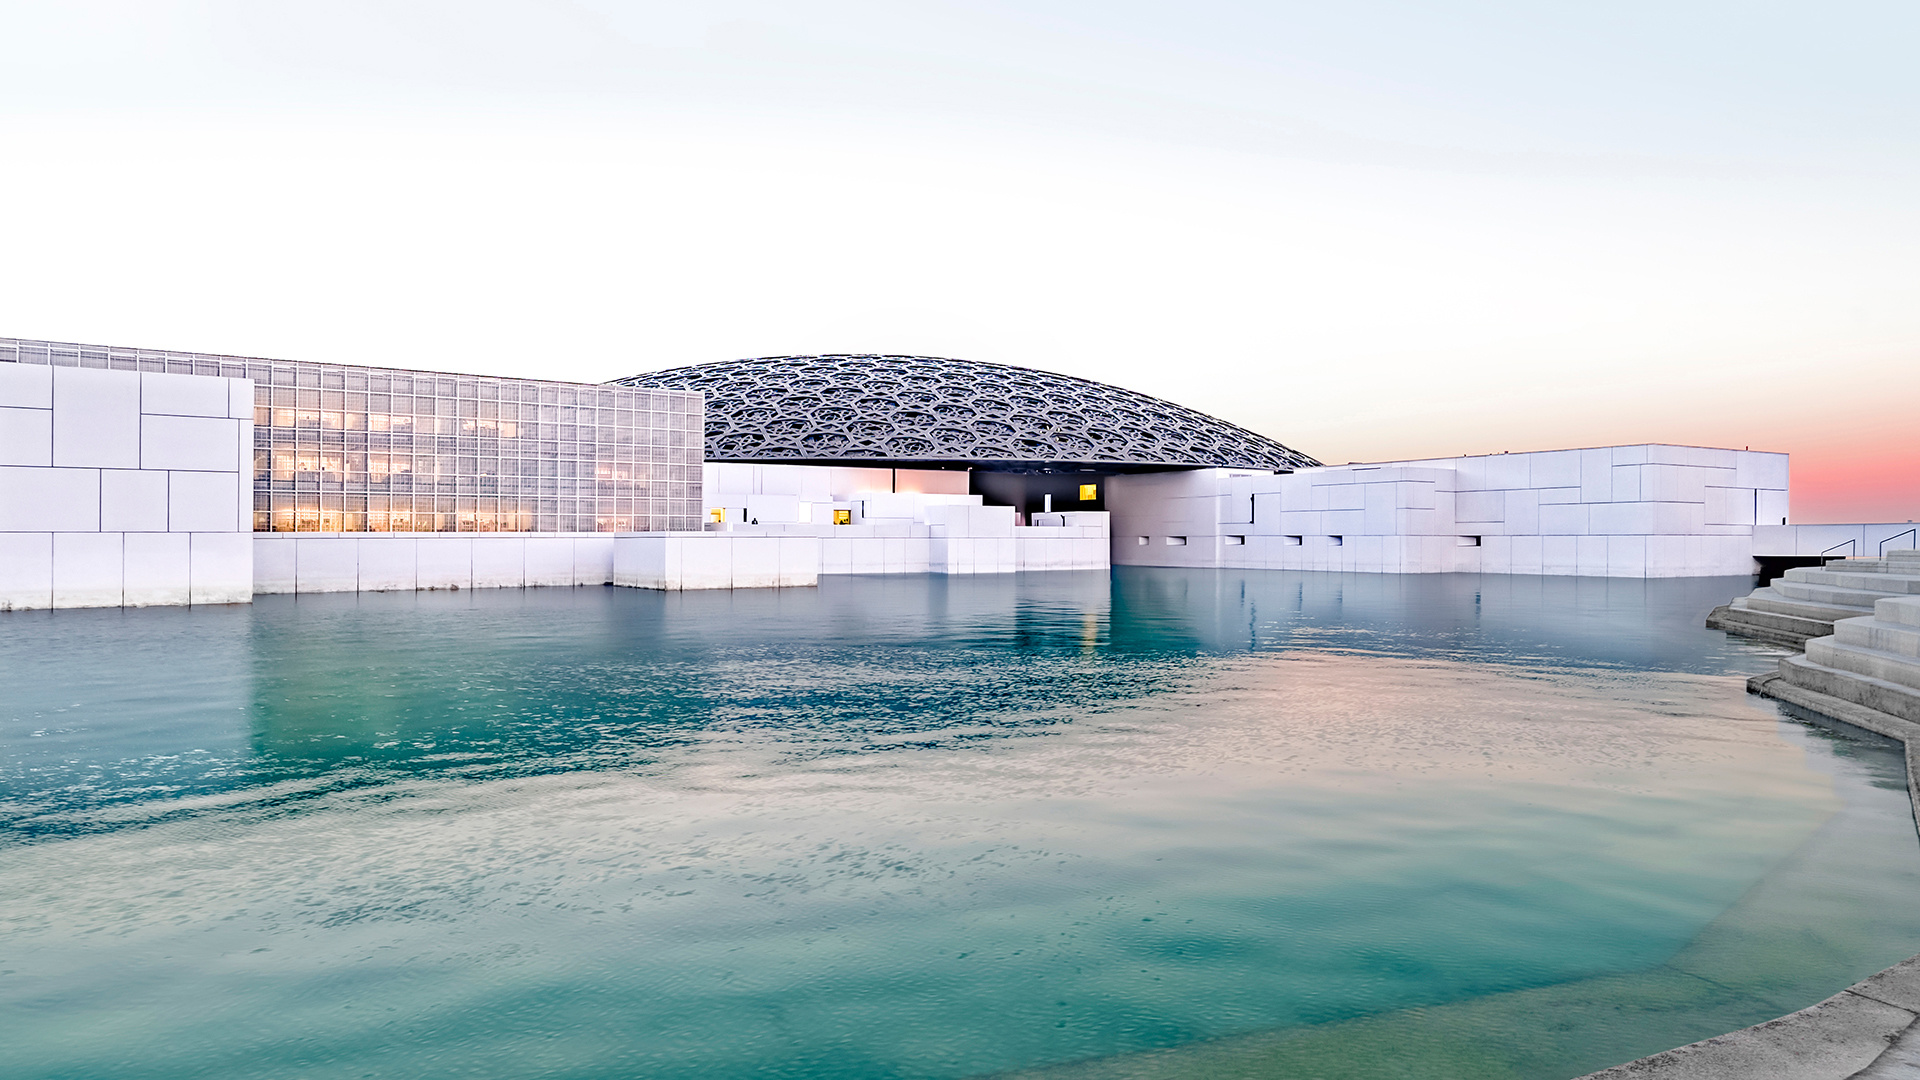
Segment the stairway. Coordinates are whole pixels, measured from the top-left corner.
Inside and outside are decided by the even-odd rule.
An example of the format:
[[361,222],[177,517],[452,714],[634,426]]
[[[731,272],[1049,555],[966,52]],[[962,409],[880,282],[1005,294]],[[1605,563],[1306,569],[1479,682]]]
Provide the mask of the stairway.
[[1915,723],[1920,723],[1920,596],[1880,599],[1870,616],[1838,620],[1833,635],[1808,640],[1805,654],[1783,658],[1778,671],[1781,681]]
[[1898,550],[1876,558],[1847,558],[1822,566],[1789,569],[1774,582],[1711,612],[1705,625],[1728,633],[1799,648],[1810,639],[1833,635],[1840,620],[1875,617],[1876,602],[1889,597],[1920,596],[1920,550]]

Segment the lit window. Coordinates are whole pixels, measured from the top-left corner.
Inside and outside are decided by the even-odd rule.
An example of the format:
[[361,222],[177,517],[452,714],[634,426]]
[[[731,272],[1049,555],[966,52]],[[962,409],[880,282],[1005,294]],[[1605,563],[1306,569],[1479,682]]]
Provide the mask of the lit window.
[[1079,487],[1079,500],[1083,502],[1089,502],[1096,501],[1098,497],[1097,488],[1097,484],[1081,484]]

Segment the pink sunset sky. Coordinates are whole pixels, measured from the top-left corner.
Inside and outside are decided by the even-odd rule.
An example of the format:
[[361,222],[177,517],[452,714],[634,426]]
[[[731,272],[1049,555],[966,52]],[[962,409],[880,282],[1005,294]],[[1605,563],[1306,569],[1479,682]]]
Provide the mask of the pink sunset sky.
[[1026,365],[1112,382],[1209,411],[1332,462],[1658,441],[1790,452],[1795,521],[1903,521],[1920,516],[1920,144],[1920,69],[1905,52],[1920,24],[1914,5],[1613,4],[1564,7],[1417,4],[773,3],[189,3],[76,1],[0,8],[0,124],[9,257],[0,261],[0,335],[587,380],[745,355],[901,351]]

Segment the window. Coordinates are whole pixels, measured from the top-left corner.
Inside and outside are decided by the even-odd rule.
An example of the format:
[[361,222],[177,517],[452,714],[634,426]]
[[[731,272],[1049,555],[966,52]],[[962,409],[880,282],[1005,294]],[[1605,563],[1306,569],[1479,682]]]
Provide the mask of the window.
[[1300,535],[1287,535],[1283,537],[1283,543],[1287,546],[1302,546],[1304,538]]
[[1186,536],[1166,536],[1165,541],[1167,546],[1186,546],[1188,541]]
[[1343,546],[1344,541],[1344,537],[1340,535],[1332,535],[1328,537],[1331,546]]
[[1244,546],[1246,539],[1245,535],[1227,535],[1223,537],[1223,542],[1225,546]]
[[1098,497],[1098,489],[1096,484],[1081,484],[1079,487],[1079,500],[1083,502],[1089,502],[1096,501]]

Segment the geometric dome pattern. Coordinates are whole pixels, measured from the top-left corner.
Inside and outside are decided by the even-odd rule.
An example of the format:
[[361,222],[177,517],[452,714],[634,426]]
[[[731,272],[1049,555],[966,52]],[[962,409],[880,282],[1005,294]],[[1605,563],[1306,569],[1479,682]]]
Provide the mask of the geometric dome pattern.
[[706,459],[717,462],[848,462],[1141,468],[1222,467],[1286,471],[1319,464],[1316,460],[1249,430],[1148,395],[1080,378],[999,364],[921,356],[857,354],[743,359],[668,369],[612,380],[629,387],[699,390],[705,392]]

